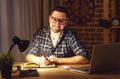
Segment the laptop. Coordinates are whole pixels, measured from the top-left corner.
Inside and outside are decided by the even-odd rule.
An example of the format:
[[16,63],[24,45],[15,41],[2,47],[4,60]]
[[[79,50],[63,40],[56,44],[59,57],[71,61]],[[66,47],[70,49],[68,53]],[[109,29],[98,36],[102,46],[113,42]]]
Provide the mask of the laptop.
[[107,44],[95,45],[93,48],[93,50],[91,58],[90,64],[89,68],[87,65],[87,67],[73,68],[69,69],[72,71],[76,71],[86,73],[92,74],[105,73],[112,72],[120,69],[120,43],[110,43],[112,44]]

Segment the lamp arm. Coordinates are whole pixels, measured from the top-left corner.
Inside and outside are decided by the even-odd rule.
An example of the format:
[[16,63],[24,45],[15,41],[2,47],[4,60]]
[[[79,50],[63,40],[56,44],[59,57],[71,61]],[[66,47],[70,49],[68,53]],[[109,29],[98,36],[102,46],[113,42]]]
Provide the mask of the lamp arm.
[[8,53],[10,53],[12,49],[15,44],[14,42],[9,49]]

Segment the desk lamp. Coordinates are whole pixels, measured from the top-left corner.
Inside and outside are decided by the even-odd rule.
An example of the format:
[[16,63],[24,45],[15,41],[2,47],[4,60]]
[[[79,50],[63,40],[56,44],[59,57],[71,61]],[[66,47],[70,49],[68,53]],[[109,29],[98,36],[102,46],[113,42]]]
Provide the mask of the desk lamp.
[[22,40],[16,36],[12,39],[13,43],[9,49],[8,53],[10,53],[12,49],[15,45],[18,45],[19,50],[22,52],[26,50],[29,45],[30,42],[27,40]]

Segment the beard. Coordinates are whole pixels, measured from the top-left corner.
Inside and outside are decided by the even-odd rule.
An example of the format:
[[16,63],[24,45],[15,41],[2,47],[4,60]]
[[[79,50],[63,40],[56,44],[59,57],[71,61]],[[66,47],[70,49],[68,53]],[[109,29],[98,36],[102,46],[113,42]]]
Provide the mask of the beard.
[[52,26],[52,31],[55,33],[61,32],[61,27],[59,26]]

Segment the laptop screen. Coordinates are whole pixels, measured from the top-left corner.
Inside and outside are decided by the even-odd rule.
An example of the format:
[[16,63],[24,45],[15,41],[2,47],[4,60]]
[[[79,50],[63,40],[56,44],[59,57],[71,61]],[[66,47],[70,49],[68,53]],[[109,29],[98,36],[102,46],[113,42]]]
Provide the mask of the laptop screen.
[[111,44],[105,44],[99,45],[95,45],[93,49],[92,56],[91,60],[90,73],[102,73],[107,72],[114,71],[118,69],[120,69],[120,60],[119,62],[120,58],[119,55],[120,57],[120,43],[113,43]]

